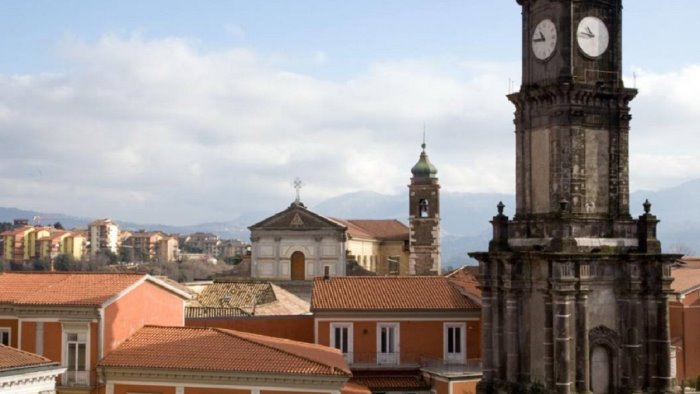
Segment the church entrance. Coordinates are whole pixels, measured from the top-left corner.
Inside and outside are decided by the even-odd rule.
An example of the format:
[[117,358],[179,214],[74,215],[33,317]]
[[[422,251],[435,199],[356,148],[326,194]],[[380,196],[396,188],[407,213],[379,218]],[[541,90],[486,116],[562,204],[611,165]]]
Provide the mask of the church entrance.
[[592,351],[591,358],[591,388],[594,394],[605,394],[609,393],[610,382],[611,380],[610,356],[608,350],[602,346],[595,346]]
[[305,280],[305,257],[302,252],[296,251],[291,256],[291,280]]

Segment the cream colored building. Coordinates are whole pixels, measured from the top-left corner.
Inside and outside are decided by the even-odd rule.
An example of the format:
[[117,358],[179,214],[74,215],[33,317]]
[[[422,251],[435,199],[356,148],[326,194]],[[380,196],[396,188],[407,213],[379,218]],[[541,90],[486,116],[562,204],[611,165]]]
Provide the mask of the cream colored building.
[[345,226],[309,210],[299,201],[293,203],[286,209],[250,227],[252,244],[251,257],[251,276],[255,278],[285,280],[310,280],[323,274],[345,276]]
[[300,202],[294,202],[286,209],[250,227],[252,247],[251,254],[251,276],[255,278],[281,280],[309,280],[327,273],[330,276],[346,276],[348,262],[355,261],[366,270],[381,275],[407,275],[409,271],[408,227],[397,220],[361,220],[328,218],[310,211]]
[[88,235],[90,243],[90,255],[95,256],[100,250],[106,250],[116,254],[118,252],[119,242],[119,227],[109,219],[101,219],[93,222],[88,225]]

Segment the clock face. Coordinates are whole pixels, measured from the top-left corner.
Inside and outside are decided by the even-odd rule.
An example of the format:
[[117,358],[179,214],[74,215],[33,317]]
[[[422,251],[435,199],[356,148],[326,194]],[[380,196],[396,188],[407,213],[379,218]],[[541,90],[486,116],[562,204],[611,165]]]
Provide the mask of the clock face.
[[549,19],[544,19],[538,23],[534,30],[532,38],[532,49],[535,56],[541,60],[546,60],[551,56],[556,48],[557,38],[557,30],[555,24]]
[[597,57],[602,55],[607,50],[609,43],[609,33],[607,28],[603,21],[596,17],[588,16],[582,19],[578,26],[576,35],[578,44],[583,53],[590,57]]

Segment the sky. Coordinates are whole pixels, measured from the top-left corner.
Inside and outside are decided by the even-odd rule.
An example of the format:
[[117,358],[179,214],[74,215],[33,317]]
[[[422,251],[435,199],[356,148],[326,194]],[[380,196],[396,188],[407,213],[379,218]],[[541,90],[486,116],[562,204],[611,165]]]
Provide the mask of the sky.
[[[365,190],[394,194],[405,193],[412,165],[417,161],[425,129],[429,156],[438,169],[443,192],[514,192],[513,108],[504,95],[520,87],[521,13],[516,1],[432,0],[158,1],[48,1],[5,0],[0,7],[0,206],[62,213],[84,217],[108,217],[136,222],[180,225],[231,219],[246,211],[279,211],[294,199],[293,179],[302,178],[301,198],[308,206],[344,193]],[[696,41],[700,4],[697,0],[625,0],[623,22],[623,69],[625,84],[640,89],[631,105],[630,180],[632,190],[657,190],[700,177],[700,131],[700,50]]]

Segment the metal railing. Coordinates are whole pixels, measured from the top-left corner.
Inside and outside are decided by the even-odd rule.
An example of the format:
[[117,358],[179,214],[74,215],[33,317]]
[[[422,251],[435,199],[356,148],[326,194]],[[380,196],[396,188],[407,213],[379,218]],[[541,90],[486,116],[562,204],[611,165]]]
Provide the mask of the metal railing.
[[72,387],[86,387],[93,386],[96,380],[94,376],[93,371],[83,371],[69,370],[62,374],[61,381],[61,386]]
[[476,375],[482,373],[482,366],[481,359],[474,359],[460,360],[462,361],[439,359],[425,358],[421,360],[420,367],[425,371],[442,375],[462,376],[465,375]]

